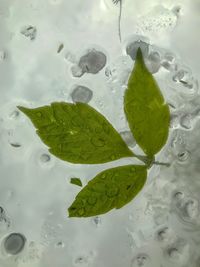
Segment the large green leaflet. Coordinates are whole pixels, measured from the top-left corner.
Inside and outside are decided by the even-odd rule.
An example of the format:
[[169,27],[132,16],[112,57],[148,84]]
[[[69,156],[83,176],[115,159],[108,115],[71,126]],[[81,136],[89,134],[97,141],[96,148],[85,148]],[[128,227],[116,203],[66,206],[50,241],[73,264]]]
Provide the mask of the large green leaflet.
[[61,159],[72,163],[93,164],[103,163],[119,159],[125,157],[133,156],[132,150],[131,152],[121,137],[106,118],[89,105],[82,103],[78,103],[74,104],[62,102],[54,102],[49,106],[45,106],[37,108],[31,109],[23,107],[17,107],[30,118],[37,130],[37,133],[43,142],[50,148],[49,150],[52,154]]
[[144,62],[141,50],[139,48],[137,55],[135,65],[128,82],[128,87],[125,93],[124,102],[124,107],[126,116],[131,130],[133,134],[135,139],[139,145],[143,150],[145,154],[151,157],[160,151],[161,148],[163,147],[167,140],[168,134],[170,117],[169,108],[165,101],[155,80],[152,75],[148,70]]
[[143,187],[146,181],[147,175],[147,167],[140,165],[127,165],[106,170],[100,173],[93,179],[80,191],[75,200],[71,206],[68,210],[69,214],[69,217],[87,217],[94,216],[105,213],[115,208],[118,209],[122,207],[131,201],[138,193]]

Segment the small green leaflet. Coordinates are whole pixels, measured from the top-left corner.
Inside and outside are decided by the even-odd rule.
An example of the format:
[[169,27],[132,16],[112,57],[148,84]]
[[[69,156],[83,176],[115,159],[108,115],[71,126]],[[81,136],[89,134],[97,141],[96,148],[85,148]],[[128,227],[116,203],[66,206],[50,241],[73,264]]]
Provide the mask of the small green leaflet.
[[75,200],[68,210],[69,214],[69,217],[87,217],[94,216],[105,213],[115,208],[118,209],[122,207],[131,201],[139,192],[143,187],[146,181],[147,175],[147,167],[142,165],[127,165],[106,170],[100,173],[94,178],[80,191]]
[[31,109],[23,107],[17,107],[30,118],[37,130],[37,133],[41,139],[49,148],[50,153],[61,159],[72,163],[95,164],[103,163],[119,159],[125,157],[133,156],[132,150],[131,152],[121,137],[105,117],[90,106],[84,103],[78,103],[74,104],[62,102],[54,102],[49,106],[45,106],[37,108]]
[[142,54],[141,49],[138,49],[135,65],[128,82],[128,87],[125,93],[124,102],[124,107],[126,116],[131,130],[136,141],[143,150],[145,154],[151,157],[160,151],[167,141],[168,135],[170,116],[169,109],[168,105],[164,101],[164,99],[156,82],[151,73],[150,73],[145,65]]
[[82,187],[82,183],[80,179],[78,178],[71,178],[70,183],[78,186]]

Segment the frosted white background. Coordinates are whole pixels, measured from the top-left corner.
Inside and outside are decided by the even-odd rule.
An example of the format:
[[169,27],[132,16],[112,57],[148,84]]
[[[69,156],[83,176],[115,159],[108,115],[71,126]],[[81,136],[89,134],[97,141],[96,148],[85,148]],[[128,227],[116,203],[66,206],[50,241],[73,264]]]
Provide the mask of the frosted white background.
[[[200,267],[200,261],[200,117],[200,101],[198,84],[200,65],[200,0],[181,1],[163,0],[123,0],[121,27],[122,40],[120,44],[118,33],[118,24],[119,4],[115,6],[111,0],[0,0],[0,204],[2,208],[0,214],[0,238],[1,242],[0,267],[140,267]],[[129,75],[134,63],[130,55],[134,58],[134,48],[140,43],[146,58],[146,62],[159,84],[171,111],[170,135],[167,144],[157,157],[159,161],[172,163],[170,167],[160,166],[153,166],[149,172],[149,178],[143,190],[130,204],[119,210],[114,210],[105,215],[93,218],[80,219],[68,218],[67,209],[81,188],[70,184],[70,177],[80,177],[84,185],[100,171],[106,168],[137,161],[130,158],[102,165],[74,165],[60,160],[49,154],[48,149],[39,139],[31,122],[15,106],[37,107],[55,101],[65,101],[72,102],[72,92],[76,86],[85,86],[91,90],[89,100],[87,91],[82,90],[76,97],[84,99],[107,117],[119,132],[129,131],[123,111],[123,96]],[[5,238],[12,233],[19,233],[26,237],[25,246],[19,254],[11,255],[5,245]],[[90,51],[101,52],[97,61],[102,61],[102,55],[106,55],[106,62],[94,73],[95,66],[86,66],[86,72],[81,71],[79,60]],[[133,141],[127,140],[134,150],[138,150]],[[126,140],[128,134],[122,134]],[[132,51],[126,48],[131,45]]]

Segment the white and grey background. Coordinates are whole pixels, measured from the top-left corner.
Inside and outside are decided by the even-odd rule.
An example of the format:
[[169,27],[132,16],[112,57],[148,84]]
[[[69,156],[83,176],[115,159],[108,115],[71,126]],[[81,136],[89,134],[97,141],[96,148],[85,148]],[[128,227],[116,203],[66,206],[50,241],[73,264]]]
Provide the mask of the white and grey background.
[[[200,97],[199,92],[200,48],[200,2],[193,0],[123,0],[123,5],[121,25],[122,42],[120,43],[118,33],[118,23],[119,5],[114,5],[112,0],[67,0],[0,0],[0,207],[0,267],[115,267],[200,267],[200,140]],[[139,45],[142,49],[146,63],[158,82],[171,111],[170,135],[167,144],[157,156],[157,160],[171,163],[171,167],[153,166],[149,172],[149,178],[142,192],[129,204],[123,208],[95,218],[77,219],[68,218],[67,209],[80,189],[70,183],[70,177],[80,177],[85,184],[100,171],[112,166],[137,162],[132,159],[126,159],[102,165],[74,165],[60,160],[50,155],[47,148],[38,137],[32,124],[15,106],[22,105],[29,107],[37,107],[55,101],[80,101],[87,102],[107,117],[123,137],[132,149],[139,151],[130,134],[123,110],[123,97],[129,75],[133,67],[135,52]]]

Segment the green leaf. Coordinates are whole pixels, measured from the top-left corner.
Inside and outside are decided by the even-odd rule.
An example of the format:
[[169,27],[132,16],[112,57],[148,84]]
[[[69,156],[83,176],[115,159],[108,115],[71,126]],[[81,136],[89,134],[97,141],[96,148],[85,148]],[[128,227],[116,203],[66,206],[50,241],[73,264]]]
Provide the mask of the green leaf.
[[103,163],[119,159],[125,157],[133,156],[132,150],[131,152],[121,137],[106,118],[89,105],[82,103],[78,103],[74,104],[61,102],[55,102],[49,106],[45,106],[33,109],[22,107],[17,107],[30,118],[37,130],[37,133],[41,139],[49,148],[50,153],[63,160],[73,163],[94,164]]
[[141,49],[138,49],[135,65],[128,82],[128,87],[125,93],[124,104],[125,113],[131,130],[133,134],[136,141],[143,150],[145,154],[151,157],[160,151],[166,142],[168,137],[169,125],[170,118],[169,107],[165,102],[161,92],[154,78],[145,65],[142,54]]
[[71,178],[70,183],[78,186],[82,187],[82,183],[80,179],[78,178]]
[[105,213],[115,208],[118,209],[122,207],[131,201],[138,193],[143,187],[145,183],[147,175],[147,170],[146,166],[136,165],[127,165],[106,170],[100,173],[92,180],[80,191],[75,200],[68,210],[69,214],[69,217],[87,217],[94,216]]

